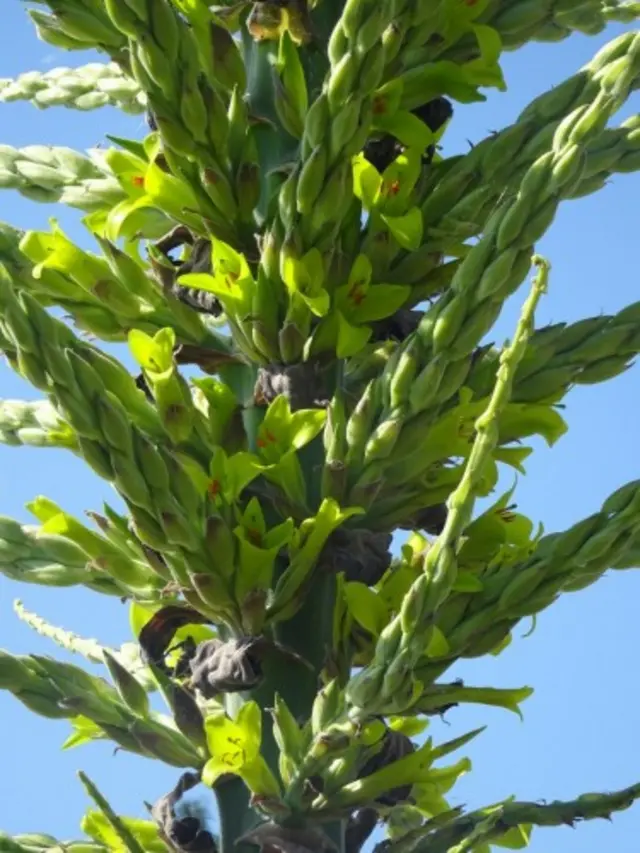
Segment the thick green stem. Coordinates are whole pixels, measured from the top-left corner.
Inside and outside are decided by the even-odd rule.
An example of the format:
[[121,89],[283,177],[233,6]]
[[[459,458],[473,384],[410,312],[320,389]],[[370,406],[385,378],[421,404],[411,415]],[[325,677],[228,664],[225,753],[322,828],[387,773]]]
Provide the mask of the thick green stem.
[[220,830],[220,836],[219,853],[255,853],[255,849],[252,845],[243,843],[238,844],[237,839],[250,830],[259,822],[259,817],[249,806],[249,793],[244,783],[240,778],[235,777],[218,785],[215,790],[219,814]]
[[[255,700],[263,711],[262,754],[273,773],[278,777],[278,762],[279,750],[274,737],[269,709],[273,707],[276,692],[285,701],[293,716],[302,721],[309,719],[319,684],[319,677],[332,643],[333,620],[336,586],[335,576],[319,571],[301,608],[293,618],[277,626],[274,638],[284,646],[293,649],[308,663],[307,667],[275,652],[267,657],[263,665],[264,680],[258,689],[244,697],[237,694],[228,696],[227,709],[232,715],[245,698]],[[216,791],[221,827],[221,853],[250,853],[254,848],[244,844],[236,845],[236,840],[260,820],[258,816],[250,807],[247,789],[239,778],[221,784]],[[322,827],[335,845],[339,853],[343,850],[344,827],[340,820]]]

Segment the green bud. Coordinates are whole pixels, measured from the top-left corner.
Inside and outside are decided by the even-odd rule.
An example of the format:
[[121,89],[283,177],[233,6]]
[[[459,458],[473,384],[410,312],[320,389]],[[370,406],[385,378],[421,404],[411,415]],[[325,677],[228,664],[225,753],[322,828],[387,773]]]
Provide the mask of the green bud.
[[357,131],[360,119],[360,114],[361,102],[352,96],[334,116],[330,126],[329,159],[330,164],[336,162],[341,152],[350,142]]
[[129,501],[136,506],[146,510],[153,514],[154,501],[149,488],[143,476],[135,466],[132,460],[114,452],[111,456],[111,462],[114,473],[114,483],[119,492]]
[[505,10],[499,12],[497,16],[492,19],[492,25],[501,33],[510,34],[541,23],[545,20],[545,9],[535,0],[520,0],[522,1],[506,6]]
[[616,514],[621,512],[626,509],[633,499],[635,499],[640,490],[640,480],[635,480],[624,485],[609,496],[602,506],[602,512],[609,514]]
[[456,292],[439,313],[435,323],[432,335],[432,342],[434,353],[437,354],[447,349],[458,333],[466,317],[468,309],[467,301],[462,294]]
[[540,584],[544,578],[544,574],[539,565],[533,565],[531,567],[519,570],[510,582],[506,586],[499,598],[498,605],[501,610],[507,610],[513,605],[528,598]]
[[605,526],[607,519],[603,512],[595,513],[575,524],[566,531],[560,534],[554,543],[551,553],[551,559],[555,562],[560,560],[567,561],[573,558],[574,554],[593,536]]
[[359,71],[359,64],[354,52],[346,52],[341,58],[337,64],[332,67],[326,90],[329,106],[331,110],[335,110],[340,107],[353,92]]
[[142,543],[153,549],[160,551],[164,551],[167,546],[167,541],[162,529],[153,516],[139,507],[130,504],[129,507],[134,525],[136,535]]
[[153,724],[149,721],[137,720],[129,726],[129,731],[144,752],[171,766],[181,768],[191,768],[199,765],[199,757],[195,749],[190,746],[183,735],[171,732],[171,730],[158,724]]
[[146,482],[153,491],[163,495],[169,494],[171,490],[171,484],[168,471],[163,457],[153,443],[139,432],[135,431],[133,435],[134,455],[137,465]]
[[552,198],[533,213],[531,217],[521,231],[519,237],[514,241],[513,246],[522,250],[529,250],[526,254],[530,254],[530,247],[542,237],[554,220],[558,209],[558,202],[556,198]]
[[281,221],[287,231],[293,228],[296,220],[296,199],[298,180],[298,172],[296,168],[287,178],[280,188],[278,198],[278,207]]
[[[314,205],[324,185],[326,176],[327,154],[325,146],[316,146],[304,163],[300,172],[296,187],[296,203],[298,212],[304,215],[310,215]],[[287,222],[283,219],[287,226]]]
[[382,687],[386,670],[385,666],[379,664],[367,667],[350,679],[345,689],[345,697],[349,705],[372,713],[374,709],[379,707],[382,696]]
[[434,401],[435,405],[445,403],[453,397],[464,383],[468,375],[470,367],[470,361],[467,357],[463,357],[448,364],[440,383]]
[[400,417],[393,417],[379,424],[365,445],[364,462],[367,465],[376,460],[386,458],[391,452],[399,436],[404,420]]
[[115,448],[126,455],[132,455],[133,451],[131,427],[126,411],[118,399],[107,391],[104,397],[97,399],[96,404],[99,419],[103,434],[107,441],[108,445]]
[[538,402],[544,400],[564,391],[573,380],[577,371],[575,367],[553,367],[548,369],[544,369],[528,376],[523,381],[516,381],[512,399],[516,402]]
[[498,134],[492,139],[482,144],[486,151],[483,155],[482,166],[485,179],[490,179],[493,175],[511,164],[515,156],[519,154],[522,146],[531,132],[531,126],[528,122],[518,121]]
[[389,397],[391,411],[401,407],[408,403],[413,383],[419,366],[419,348],[417,343],[413,338],[402,351],[394,366],[389,382]]
[[[487,301],[477,307],[465,322],[461,330],[452,343],[447,354],[450,359],[468,356],[480,342],[486,333],[490,330],[502,310],[502,301]],[[527,263],[529,263],[527,255]]]
[[306,115],[304,131],[303,144],[311,150],[324,144],[325,137],[328,132],[330,126],[331,120],[327,95],[323,92],[311,105]]
[[148,715],[149,709],[149,703],[147,693],[138,680],[118,661],[105,649],[103,653],[104,661],[114,682],[119,695],[126,706],[137,715],[144,717]]
[[630,364],[629,356],[624,356],[618,357],[614,356],[600,360],[584,368],[576,375],[574,380],[576,384],[591,384],[606,381],[619,375],[624,372],[629,368]]
[[428,408],[436,397],[443,376],[446,365],[446,361],[441,357],[436,355],[418,375],[411,390],[410,397],[410,402],[411,412],[416,414]]
[[378,397],[378,385],[372,380],[367,385],[347,422],[346,429],[346,436],[348,448],[347,457],[347,463],[356,460],[364,451],[370,432],[376,412],[376,408]]

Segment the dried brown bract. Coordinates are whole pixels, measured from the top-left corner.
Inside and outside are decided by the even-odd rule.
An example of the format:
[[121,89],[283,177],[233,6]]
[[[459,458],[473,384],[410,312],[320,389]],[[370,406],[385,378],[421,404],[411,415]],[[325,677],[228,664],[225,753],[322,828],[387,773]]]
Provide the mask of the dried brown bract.
[[372,323],[372,327],[373,331],[372,340],[381,342],[391,340],[403,341],[412,333],[416,330],[424,314],[420,311],[415,309],[400,309],[394,314],[387,318]]
[[187,607],[175,605],[170,605],[157,611],[145,625],[138,638],[143,658],[147,662],[151,663],[167,674],[169,670],[165,662],[165,656],[173,638],[178,629],[188,624],[208,624],[210,620],[194,609]]
[[[410,738],[401,733],[388,729],[383,738],[381,749],[367,761],[360,770],[359,777],[363,778],[407,756],[415,751],[415,747]],[[406,785],[389,791],[377,799],[378,803],[385,806],[393,806],[409,799],[412,785]]]
[[212,698],[221,693],[248,691],[258,686],[263,677],[262,662],[267,653],[276,652],[300,663],[306,663],[298,655],[282,646],[263,637],[242,637],[225,641],[212,639],[199,644],[189,663],[191,673],[190,686],[200,691],[205,698]]
[[408,520],[397,526],[401,529],[408,530],[422,530],[433,535],[439,535],[444,528],[446,522],[448,510],[445,504],[439,504],[430,506],[416,512]]
[[324,408],[328,405],[330,396],[326,369],[317,359],[312,361],[289,365],[274,364],[259,368],[254,393],[254,399],[258,405],[269,405],[278,395],[284,395],[288,400],[292,411],[314,408]]
[[200,778],[196,773],[186,772],[179,780],[175,788],[169,793],[161,798],[151,807],[151,815],[158,825],[161,837],[172,848],[180,853],[217,853],[217,846],[213,837],[209,831],[203,828],[199,819],[193,816],[177,818],[175,812],[175,806],[184,793],[200,783]]
[[[155,248],[166,258],[167,263],[161,262],[151,257],[150,262],[157,278],[164,289],[180,301],[200,313],[216,316],[222,315],[222,308],[217,298],[209,292],[178,284],[178,278],[189,273],[212,273],[212,249],[210,239],[196,237],[184,226],[178,226],[154,244]],[[183,261],[175,261],[169,253],[183,246],[191,246],[188,258]]]
[[376,532],[365,529],[353,529],[339,528],[330,536],[321,558],[321,565],[325,570],[344,573],[346,580],[350,582],[360,582],[372,586],[379,582],[391,564],[392,557],[390,550],[392,534],[384,532]]

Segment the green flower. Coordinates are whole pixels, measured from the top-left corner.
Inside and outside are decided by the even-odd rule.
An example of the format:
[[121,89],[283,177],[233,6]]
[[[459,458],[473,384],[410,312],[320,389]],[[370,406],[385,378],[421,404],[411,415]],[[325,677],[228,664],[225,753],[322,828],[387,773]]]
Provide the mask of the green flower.
[[268,590],[271,586],[275,561],[282,548],[290,542],[294,533],[294,524],[291,518],[269,530],[267,528],[259,500],[254,497],[249,502],[243,512],[236,510],[239,523],[234,532],[239,541],[239,567],[236,577],[236,599],[241,602],[253,590]]
[[224,774],[233,774],[242,778],[252,792],[257,795],[279,796],[280,792],[278,783],[260,753],[262,722],[262,712],[255,701],[244,703],[235,720],[230,719],[223,711],[208,716],[205,721],[206,738],[211,757],[203,768],[202,779],[206,785],[211,786]]

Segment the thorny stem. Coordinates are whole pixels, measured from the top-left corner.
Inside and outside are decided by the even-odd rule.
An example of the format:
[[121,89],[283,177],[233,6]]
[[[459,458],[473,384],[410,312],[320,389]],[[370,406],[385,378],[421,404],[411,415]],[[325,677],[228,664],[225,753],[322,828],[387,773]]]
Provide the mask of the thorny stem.
[[443,531],[429,557],[436,562],[436,575],[446,573],[455,562],[455,549],[472,512],[477,485],[484,472],[485,464],[497,442],[498,414],[509,401],[516,367],[522,358],[534,326],[535,309],[540,298],[547,288],[549,265],[543,258],[534,255],[533,262],[539,269],[530,293],[523,307],[512,344],[505,348],[501,356],[493,393],[488,406],[475,423],[476,438],[459,484],[449,497],[447,520]]
[[78,775],[88,794],[93,800],[117,834],[127,850],[131,853],[145,853],[143,848],[120,818],[113,810],[108,802],[95,785],[83,772],[79,772]]

